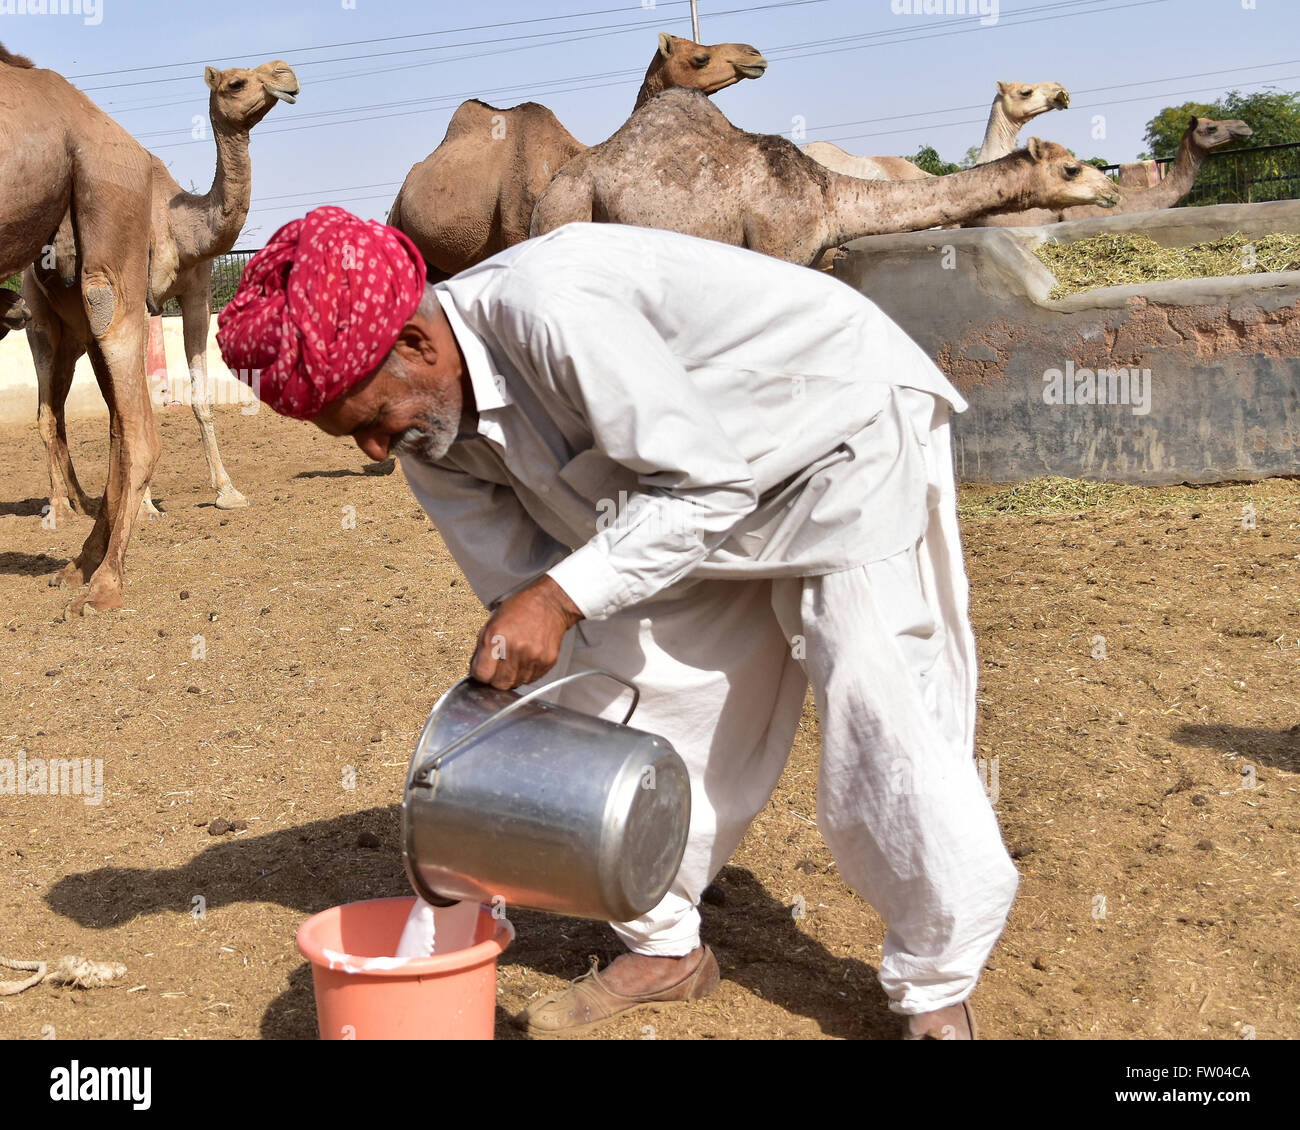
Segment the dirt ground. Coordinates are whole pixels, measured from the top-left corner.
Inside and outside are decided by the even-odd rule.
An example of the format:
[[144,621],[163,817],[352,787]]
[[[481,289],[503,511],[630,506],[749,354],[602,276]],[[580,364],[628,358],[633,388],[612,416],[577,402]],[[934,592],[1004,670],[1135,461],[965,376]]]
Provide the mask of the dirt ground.
[[[267,413],[217,412],[224,458],[251,509],[217,512],[188,409],[163,413],[164,454],[154,492],[167,517],[140,527],[129,556],[128,612],[64,622],[66,595],[45,580],[82,542],[87,520],[41,527],[46,484],[36,427],[0,428],[0,758],[102,758],[104,797],[0,795],[0,956],[29,959],[75,953],[128,965],[119,985],[85,992],[43,985],[0,1001],[0,1038],[315,1038],[310,974],[293,941],[305,916],[340,902],[407,892],[396,833],[404,773],[417,731],[438,694],[462,674],[482,615],[437,535],[409,496],[400,473],[366,474],[356,448]],[[1280,1038],[1300,1034],[1300,936],[1295,932],[1300,729],[1300,481],[1124,493],[1091,510],[1036,516],[999,512],[993,488],[967,489],[964,529],[982,663],[978,747],[1023,884],[1007,931],[974,998],[987,1036],[1006,1038]],[[883,931],[879,918],[841,882],[816,827],[817,724],[810,708],[784,778],[702,910],[725,980],[707,1002],[628,1017],[603,1033],[614,1038],[889,1038],[896,1030],[875,979]],[[517,1038],[507,1016],[616,950],[602,925],[514,911],[519,937],[501,963],[498,1036]],[[101,483],[107,444],[103,421],[74,422],[73,455],[87,483]],[[213,837],[207,827],[215,819],[247,822],[246,829]]]

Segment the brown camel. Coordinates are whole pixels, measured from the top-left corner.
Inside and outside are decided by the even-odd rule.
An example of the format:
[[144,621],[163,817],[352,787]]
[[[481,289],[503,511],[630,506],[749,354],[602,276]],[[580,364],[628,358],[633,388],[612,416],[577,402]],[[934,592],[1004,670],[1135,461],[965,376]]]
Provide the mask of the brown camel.
[[[1053,82],[1032,84],[1000,81],[990,112],[983,143],[976,164],[984,164],[1014,152],[1020,129],[1035,117],[1051,110],[1068,108],[1071,97],[1063,85]],[[813,142],[803,147],[804,152],[836,172],[864,179],[910,180],[923,179],[932,175],[909,161],[896,157],[858,157],[829,142]]]
[[[1158,210],[1175,207],[1190,193],[1200,169],[1208,155],[1213,149],[1233,141],[1251,137],[1254,131],[1242,120],[1216,121],[1192,116],[1176,157],[1159,184],[1144,188],[1121,188],[1122,200],[1113,211],[1120,214]],[[1104,213],[1088,207],[1073,207],[1065,210],[1062,217],[1067,220],[1087,218]]]
[[1110,211],[1088,206],[1076,206],[1063,209],[1036,209],[977,219],[966,226],[1037,226],[1067,220],[1082,219],[1111,214],[1123,214],[1160,210],[1176,206],[1190,193],[1200,169],[1211,150],[1227,143],[1252,136],[1253,131],[1245,122],[1238,120],[1216,121],[1204,118],[1191,117],[1176,158],[1166,172],[1165,178],[1153,187],[1119,187],[1121,202]]
[[734,127],[711,101],[694,91],[671,90],[644,106],[608,141],[581,154],[559,173],[538,202],[530,233],[536,237],[570,222],[597,221],[667,229],[745,247],[799,264],[813,265],[825,251],[861,236],[924,229],[996,210],[1102,202],[1119,199],[1111,180],[1053,143],[1032,139],[1026,149],[979,168],[914,182],[871,181],[843,176],[824,167],[781,136],[749,134]]
[[0,272],[7,278],[39,258],[70,209],[77,250],[78,297],[88,329],[88,348],[96,378],[110,410],[109,469],[103,504],[79,555],[52,578],[51,584],[90,585],[69,607],[69,613],[121,608],[124,558],[136,518],[160,450],[145,377],[151,179],[148,154],[121,127],[60,76],[0,47]]
[[[151,293],[158,306],[174,297],[179,300],[191,383],[191,400],[219,509],[234,509],[249,504],[229,479],[217,449],[207,365],[212,261],[232,248],[247,217],[251,198],[250,132],[279,100],[294,103],[300,87],[292,68],[278,59],[255,68],[205,69],[205,79],[210,90],[210,115],[217,151],[216,174],[211,188],[204,196],[183,191],[157,156],[151,157],[153,183]],[[63,241],[56,241],[55,263],[49,268],[34,263],[24,274],[24,293],[34,315],[27,332],[37,370],[40,395],[39,426],[46,450],[51,487],[49,504],[59,517],[68,511],[90,513],[91,504],[76,476],[67,447],[64,408],[77,360],[86,349],[87,329],[77,293],[66,285],[73,274]],[[143,503],[147,513],[158,514],[147,492]]]
[[[427,263],[431,280],[446,278],[528,238],[529,225],[536,201],[555,174],[586,147],[571,135],[548,108],[529,102],[511,109],[498,109],[473,99],[462,104],[453,115],[444,140],[430,156],[412,168],[390,210],[388,222],[411,237]],[[710,95],[747,78],[761,78],[768,64],[755,47],[743,44],[702,45],[663,33],[636,100],[637,108],[666,89],[684,86]]]

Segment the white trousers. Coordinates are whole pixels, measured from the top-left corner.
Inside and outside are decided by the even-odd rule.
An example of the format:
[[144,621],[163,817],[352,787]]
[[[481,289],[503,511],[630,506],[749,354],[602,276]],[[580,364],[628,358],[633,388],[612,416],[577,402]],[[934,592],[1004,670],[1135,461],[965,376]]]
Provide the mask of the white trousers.
[[[771,796],[791,751],[809,681],[814,689],[822,737],[817,823],[846,882],[877,909],[887,925],[879,976],[894,1011],[914,1015],[965,1000],[1004,926],[1019,881],[973,761],[976,659],[958,531],[947,405],[922,392],[895,390],[914,423],[926,458],[930,523],[918,545],[885,560],[821,577],[699,582],[681,597],[574,627],[567,670],[604,667],[638,684],[643,697],[631,724],[668,738],[687,764],[692,782],[692,818],[685,858],[668,895],[644,917],[612,927],[631,951],[648,955],[683,955],[700,944],[698,901]],[[610,681],[589,678],[564,689],[559,701],[589,712],[620,718],[625,698]]]

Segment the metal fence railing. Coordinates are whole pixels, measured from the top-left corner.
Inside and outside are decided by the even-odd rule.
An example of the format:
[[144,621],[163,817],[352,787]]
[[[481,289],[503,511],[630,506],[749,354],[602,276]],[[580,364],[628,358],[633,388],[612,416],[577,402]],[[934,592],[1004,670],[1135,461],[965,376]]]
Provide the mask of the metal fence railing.
[[[211,278],[211,311],[217,314],[232,298],[237,288],[247,263],[257,251],[251,250],[235,250],[213,259]],[[163,308],[163,315],[177,315],[181,312],[178,302],[174,299],[168,301]]]
[[[211,280],[211,309],[213,313],[219,312],[232,298],[237,288],[247,263],[256,252],[252,250],[234,250],[213,260]],[[11,278],[0,282],[0,286],[21,291],[21,275],[16,275]],[[173,298],[165,304],[163,310],[164,315],[180,315],[179,303]]]
[[[1190,193],[1180,204],[1185,207],[1222,204],[1251,203],[1300,198],[1300,143],[1281,144],[1223,151],[1209,154]],[[1118,178],[1120,165],[1110,165],[1102,170],[1114,179]],[[1162,158],[1157,160],[1163,175],[1175,158]]]

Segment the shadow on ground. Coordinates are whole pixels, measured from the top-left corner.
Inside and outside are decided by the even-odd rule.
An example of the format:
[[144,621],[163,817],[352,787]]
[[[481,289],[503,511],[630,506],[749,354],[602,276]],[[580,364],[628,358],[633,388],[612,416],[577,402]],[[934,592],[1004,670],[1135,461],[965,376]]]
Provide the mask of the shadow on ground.
[[[273,902],[307,916],[341,903],[409,893],[400,862],[400,808],[375,808],[260,835],[247,833],[216,840],[180,867],[161,869],[105,867],[60,878],[44,896],[53,911],[91,929],[115,928],[147,914],[189,912],[195,894],[202,895],[209,912],[239,902]],[[714,888],[715,905],[703,904],[704,937],[715,949],[725,978],[790,1013],[815,1020],[826,1034],[850,1038],[892,1038],[897,1021],[888,1012],[872,964],[832,954],[795,924],[790,908],[772,897],[747,869],[729,866],[720,874]],[[519,937],[507,953],[510,963],[569,980],[585,971],[589,953],[609,961],[621,949],[605,924],[518,909],[509,912]],[[310,969],[305,963],[290,975],[290,988],[269,1005],[260,1024],[265,1038],[312,1038],[316,1032]],[[498,1009],[498,1037],[517,1038],[521,1035],[502,1011]],[[379,836],[379,849],[358,848],[359,835]]]
[[0,552],[0,574],[23,576],[37,576],[49,574],[60,570],[67,562],[68,558],[56,558],[43,553],[31,554],[20,552]]
[[43,517],[44,509],[48,504],[48,500],[43,498],[30,498],[23,500],[12,500],[0,501],[0,517]]
[[1300,771],[1300,723],[1282,731],[1251,727],[1224,725],[1185,725],[1173,734],[1174,740],[1185,746],[1220,749],[1264,765],[1292,772]]

